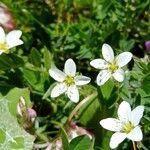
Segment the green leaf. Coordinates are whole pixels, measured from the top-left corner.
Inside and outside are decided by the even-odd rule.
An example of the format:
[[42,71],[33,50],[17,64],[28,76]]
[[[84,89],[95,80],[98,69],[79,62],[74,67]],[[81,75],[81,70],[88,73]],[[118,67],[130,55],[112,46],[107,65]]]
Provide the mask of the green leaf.
[[100,88],[104,99],[108,100],[111,95],[112,91],[113,91],[114,85],[113,81],[110,80],[107,82],[102,86]]
[[24,63],[22,59],[21,58],[14,54],[9,54],[5,55],[7,54],[2,54],[0,58],[0,68],[1,70],[5,70],[13,68],[17,68],[24,65]]
[[26,81],[29,85],[31,87],[35,90],[43,94],[43,93],[45,90],[45,84],[47,81],[49,77],[47,72],[35,70],[25,68],[22,70],[23,74],[23,75]]
[[43,55],[44,59],[44,64],[47,70],[50,69],[52,62],[52,55],[48,49],[46,48],[44,48],[44,57]]
[[31,52],[30,56],[30,60],[33,65],[37,67],[40,67],[41,65],[41,56],[39,51],[35,49],[32,49]]
[[150,95],[150,76],[146,76],[148,77],[144,78],[144,80],[143,80],[141,88],[144,90],[147,95]]
[[79,136],[73,139],[70,143],[70,149],[73,150],[89,150],[90,149],[91,141],[89,137],[84,135],[83,136]]
[[[98,99],[94,97],[95,98],[91,98],[91,100],[84,104],[84,105],[79,111],[80,120],[82,124],[86,126],[91,120],[96,119],[96,120],[100,117],[98,117],[100,114],[100,105]],[[97,116],[95,119],[94,116]]]
[[9,110],[12,115],[16,116],[16,111],[17,103],[18,103],[21,96],[24,97],[25,101],[26,101],[26,105],[29,106],[31,105],[30,98],[30,92],[28,88],[22,88],[24,89],[18,88],[12,88],[14,89],[10,89],[9,91],[5,96],[8,102],[8,104]]
[[[23,128],[22,129],[18,123],[16,118],[10,114],[8,107],[8,100],[6,99],[0,99],[0,115],[1,113],[0,121],[0,138],[2,142],[0,144],[0,150],[16,150],[14,149],[21,150],[31,150],[33,147],[33,143],[35,138],[32,135],[28,134]],[[3,131],[2,133],[1,131],[2,129]]]

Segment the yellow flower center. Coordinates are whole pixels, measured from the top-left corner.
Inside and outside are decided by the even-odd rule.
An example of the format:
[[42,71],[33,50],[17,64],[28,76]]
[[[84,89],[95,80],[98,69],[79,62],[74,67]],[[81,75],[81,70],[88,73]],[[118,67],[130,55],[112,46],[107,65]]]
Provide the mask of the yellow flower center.
[[109,63],[108,69],[113,73],[119,68],[117,64],[115,63],[111,63],[110,65]]
[[129,121],[130,122],[125,123],[123,126],[121,131],[128,134],[129,133],[134,129],[134,125]]
[[65,82],[67,86],[71,86],[71,85],[75,84],[74,77],[70,76],[67,76],[64,82]]
[[5,43],[0,43],[0,50],[5,52],[6,53],[7,53],[9,48],[7,44]]

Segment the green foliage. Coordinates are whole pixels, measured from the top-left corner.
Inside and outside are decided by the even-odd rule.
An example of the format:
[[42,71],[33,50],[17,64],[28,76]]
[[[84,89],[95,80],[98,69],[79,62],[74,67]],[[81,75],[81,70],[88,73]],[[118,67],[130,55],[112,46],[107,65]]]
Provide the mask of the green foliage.
[[90,149],[90,146],[91,142],[89,137],[85,136],[79,136],[75,138],[70,142],[70,150],[79,150]]
[[[108,0],[32,0],[3,0],[3,3],[7,5],[14,18],[16,24],[16,28],[22,31],[22,39],[24,44],[10,50],[10,54],[4,54],[0,55],[0,110],[1,114],[0,123],[0,150],[24,149],[27,150],[33,149],[34,144],[52,143],[59,137],[61,137],[64,150],[89,150],[93,149],[98,150],[109,150],[109,141],[112,133],[106,131],[100,126],[99,121],[104,118],[117,116],[117,109],[120,102],[124,100],[129,102],[133,108],[139,105],[144,105],[145,109],[144,116],[141,122],[142,130],[144,134],[143,143],[150,150],[149,140],[150,128],[150,83],[150,54],[146,52],[145,41],[150,40],[150,5],[149,0],[124,0],[120,1]],[[103,42],[111,45],[116,55],[125,51],[131,51],[134,55],[133,59],[125,69],[126,73],[125,79],[122,83],[118,83],[110,79],[105,85],[98,87],[95,82],[99,70],[93,69],[90,65],[90,61],[96,58],[102,58],[101,51]],[[68,58],[72,58],[76,63],[78,72],[91,78],[91,83],[79,89],[80,93],[80,102],[75,104],[69,101],[65,94],[57,98],[50,98],[52,89],[57,84],[49,75],[49,69],[55,64],[60,70],[64,70],[64,63]],[[32,105],[38,115],[28,133],[18,124],[17,119],[17,104],[21,96],[25,99],[27,107],[31,109]],[[91,140],[86,136],[80,136],[75,138],[70,141],[66,126],[69,126],[68,118],[77,107],[86,99],[89,99],[80,106],[75,113],[71,121],[76,122],[77,125],[82,126],[91,131],[95,139],[91,149]],[[131,149],[131,144],[126,141],[117,148],[125,150]],[[61,127],[52,122],[60,122]],[[30,133],[35,134],[36,139],[34,142],[34,138]]]

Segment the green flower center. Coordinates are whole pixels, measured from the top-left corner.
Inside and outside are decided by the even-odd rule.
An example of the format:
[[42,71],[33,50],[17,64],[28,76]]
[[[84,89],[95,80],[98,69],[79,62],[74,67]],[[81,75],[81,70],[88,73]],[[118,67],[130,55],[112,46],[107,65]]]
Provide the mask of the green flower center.
[[121,131],[128,134],[129,133],[134,129],[134,125],[129,121],[130,122],[125,123],[123,126]]
[[0,43],[0,50],[1,50],[7,53],[7,52],[9,48],[7,44],[5,43]]
[[113,73],[119,68],[117,64],[115,63],[111,63],[110,65],[109,63],[108,69]]
[[67,86],[71,86],[71,85],[75,84],[74,77],[70,76],[67,76],[64,82],[65,82]]

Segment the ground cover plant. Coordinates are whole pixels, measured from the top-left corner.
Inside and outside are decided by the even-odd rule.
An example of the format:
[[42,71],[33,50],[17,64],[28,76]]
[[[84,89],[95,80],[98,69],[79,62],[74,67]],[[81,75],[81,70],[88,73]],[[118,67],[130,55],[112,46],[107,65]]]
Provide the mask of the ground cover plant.
[[0,120],[0,150],[108,150],[112,149],[121,150],[146,150],[150,149],[150,64],[150,0],[124,0],[120,1],[110,0],[10,0],[3,0],[0,4],[0,111],[1,115]]

